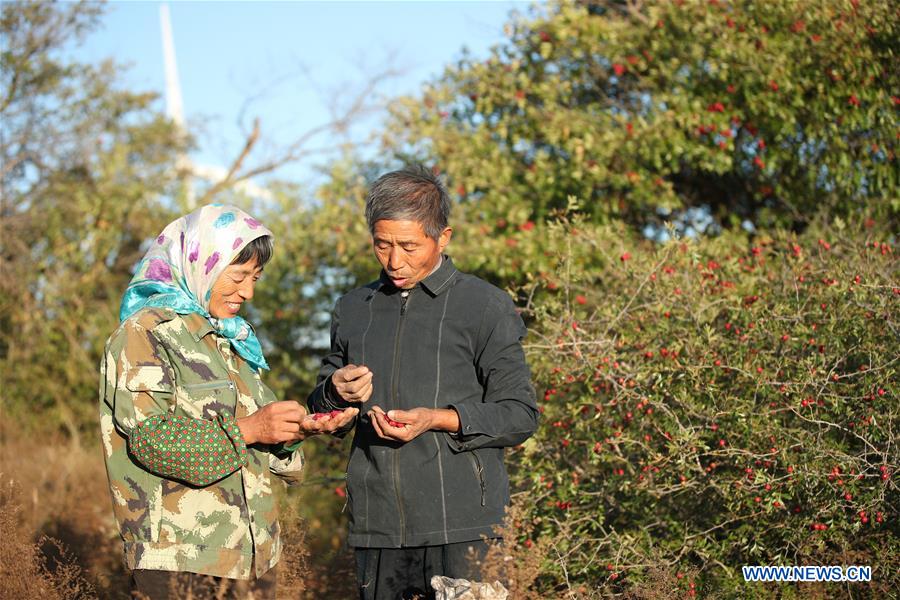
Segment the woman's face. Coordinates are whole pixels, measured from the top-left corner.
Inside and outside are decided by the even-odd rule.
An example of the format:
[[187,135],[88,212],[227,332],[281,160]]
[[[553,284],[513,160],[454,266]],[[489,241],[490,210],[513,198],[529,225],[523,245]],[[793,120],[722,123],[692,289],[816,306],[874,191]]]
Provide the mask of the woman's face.
[[257,261],[255,257],[248,262],[241,264],[231,264],[221,273],[213,285],[211,291],[209,305],[209,312],[212,317],[219,319],[224,319],[236,317],[243,303],[252,299],[255,285],[262,273],[262,268],[257,267]]

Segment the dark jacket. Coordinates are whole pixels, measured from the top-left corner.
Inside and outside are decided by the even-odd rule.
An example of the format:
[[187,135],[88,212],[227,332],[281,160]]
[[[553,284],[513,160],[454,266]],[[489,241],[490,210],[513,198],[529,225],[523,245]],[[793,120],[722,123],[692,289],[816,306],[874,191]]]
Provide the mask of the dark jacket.
[[[309,408],[317,413],[347,406],[332,389],[330,375],[346,364],[366,365],[373,373],[374,390],[357,421],[347,472],[347,486],[350,511],[350,545],[357,547],[396,547],[434,545],[476,540],[484,535],[495,538],[494,527],[501,523],[509,500],[508,479],[503,460],[504,448],[524,442],[537,429],[538,411],[521,342],[527,330],[507,293],[475,277],[458,271],[446,255],[440,267],[409,292],[406,298],[385,278],[346,294],[335,305],[331,330],[331,352],[323,359],[317,386],[308,399]],[[461,422],[460,434],[430,431],[405,444],[380,439],[363,413],[375,404],[387,410],[423,407],[456,409]]]

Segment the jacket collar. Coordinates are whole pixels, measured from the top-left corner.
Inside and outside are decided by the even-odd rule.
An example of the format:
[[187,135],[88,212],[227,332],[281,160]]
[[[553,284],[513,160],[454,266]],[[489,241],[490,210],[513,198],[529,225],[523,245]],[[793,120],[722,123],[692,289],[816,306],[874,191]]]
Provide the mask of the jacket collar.
[[437,296],[447,289],[458,272],[450,257],[446,255],[442,255],[442,262],[438,269],[421,281],[420,285],[433,296]]
[[[444,254],[440,265],[436,270],[421,281],[416,285],[420,286],[432,296],[437,296],[446,291],[458,272],[459,272],[448,255]],[[394,289],[393,285],[383,269],[379,278],[377,291],[381,291],[388,292]]]

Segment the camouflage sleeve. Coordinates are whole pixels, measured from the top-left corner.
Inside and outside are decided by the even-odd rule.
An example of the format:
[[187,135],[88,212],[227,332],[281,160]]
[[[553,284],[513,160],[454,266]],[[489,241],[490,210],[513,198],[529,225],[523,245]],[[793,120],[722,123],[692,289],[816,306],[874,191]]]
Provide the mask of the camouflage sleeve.
[[232,417],[220,416],[215,420],[204,420],[168,413],[147,418],[135,428],[129,438],[129,450],[148,470],[164,477],[181,480],[197,486],[206,486],[225,477],[243,466],[247,459],[247,448],[236,422]]
[[116,371],[113,413],[115,426],[127,437],[130,452],[145,468],[161,476],[178,479],[197,486],[207,485],[224,477],[244,465],[247,460],[246,444],[233,417],[221,416],[214,420],[203,420],[175,414],[173,372],[164,345],[152,332],[133,321],[127,321],[122,331],[123,339],[106,359],[108,369],[113,364]]
[[291,487],[302,480],[302,474],[304,463],[304,457],[302,449],[295,447],[296,449],[286,456],[280,456],[273,453],[269,455],[269,464],[270,472],[278,477]]

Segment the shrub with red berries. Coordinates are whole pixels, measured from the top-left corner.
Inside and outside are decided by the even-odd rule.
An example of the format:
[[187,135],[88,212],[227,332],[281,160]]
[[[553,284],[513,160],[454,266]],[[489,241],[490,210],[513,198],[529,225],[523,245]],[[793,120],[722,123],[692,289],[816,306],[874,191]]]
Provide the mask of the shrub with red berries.
[[[648,562],[662,558],[683,569],[694,568],[712,589],[744,595],[747,589],[720,565],[781,564],[788,555],[795,564],[835,564],[834,547],[866,557],[866,564],[881,565],[883,582],[900,583],[888,566],[900,560],[895,542],[900,501],[895,473],[900,465],[896,424],[900,416],[900,363],[895,350],[900,342],[900,313],[895,289],[900,269],[893,245],[882,241],[883,231],[859,225],[799,235],[777,230],[752,240],[740,233],[702,240],[674,240],[660,246],[633,242],[628,263],[618,259],[623,232],[563,218],[546,228],[544,249],[561,258],[555,271],[545,275],[559,284],[554,291],[536,281],[522,291],[532,304],[528,352],[539,394],[543,423],[535,438],[514,454],[513,485],[530,491],[527,500],[539,534],[550,538],[565,562],[570,580],[600,581],[598,557],[614,558],[617,584],[642,582]],[[549,581],[562,582],[561,561],[548,561]]]

